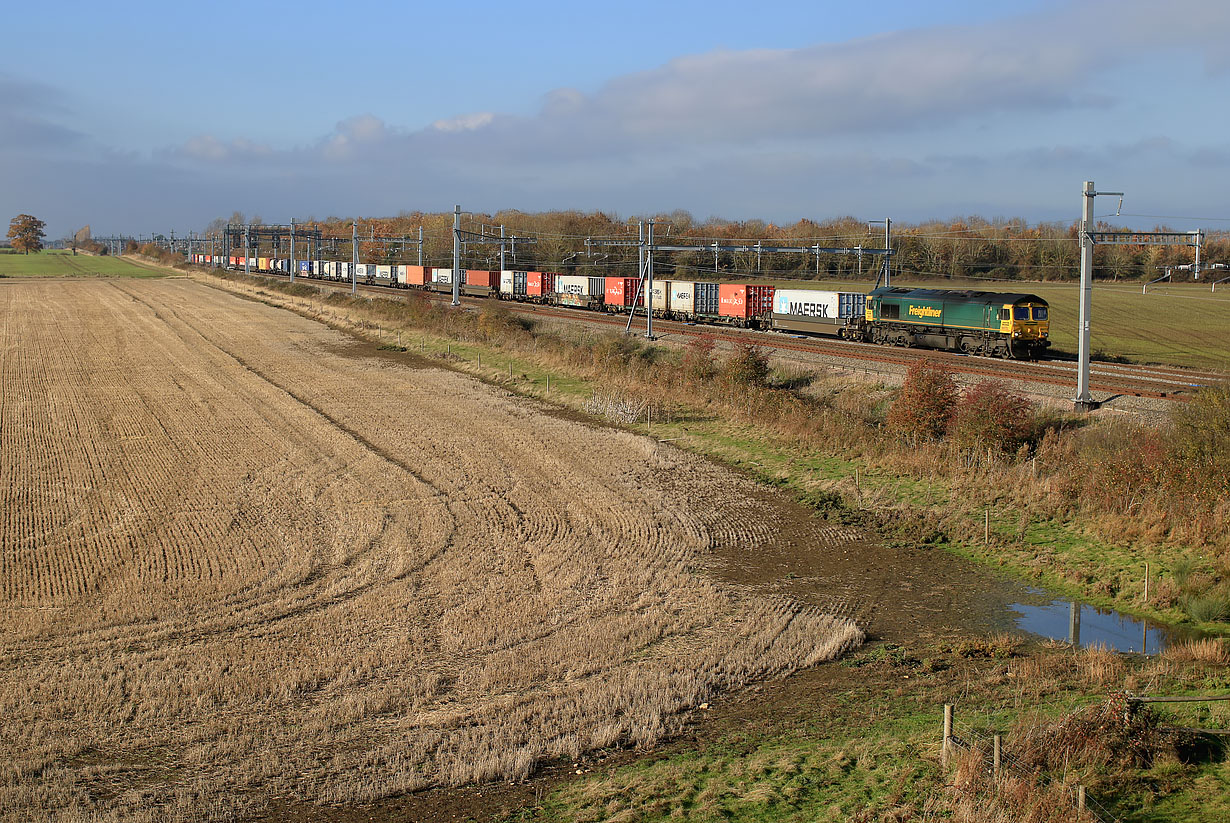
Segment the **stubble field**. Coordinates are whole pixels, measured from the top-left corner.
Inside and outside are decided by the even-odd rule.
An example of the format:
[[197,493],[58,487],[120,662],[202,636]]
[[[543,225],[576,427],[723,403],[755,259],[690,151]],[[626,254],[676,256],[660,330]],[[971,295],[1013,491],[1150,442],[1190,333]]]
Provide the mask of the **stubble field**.
[[[524,776],[537,761],[615,744],[650,745],[670,730],[678,713],[730,688],[829,659],[862,639],[852,623],[717,581],[705,572],[716,554],[755,553],[775,540],[776,503],[730,472],[645,438],[594,426],[403,354],[384,355],[316,322],[189,281],[86,280],[0,283],[0,622],[0,814],[5,819],[190,819],[256,811],[269,802],[354,803],[422,787]],[[844,536],[818,522],[792,525],[791,540],[840,549]]]

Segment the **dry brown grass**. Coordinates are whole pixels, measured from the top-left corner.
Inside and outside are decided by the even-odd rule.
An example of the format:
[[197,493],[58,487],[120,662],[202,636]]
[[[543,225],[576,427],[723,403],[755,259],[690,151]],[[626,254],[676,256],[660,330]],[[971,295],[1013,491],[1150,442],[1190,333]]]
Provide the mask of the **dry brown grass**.
[[756,548],[771,530],[774,511],[732,518],[752,485],[724,469],[645,439],[569,420],[457,374],[353,354],[351,339],[308,320],[183,280],[140,283],[25,284],[0,289],[6,344],[0,380],[0,514],[3,641],[0,655],[0,818],[189,820],[255,808],[273,797],[352,803],[427,786],[526,776],[537,761],[615,744],[650,746],[674,728],[679,712],[724,690],[831,658],[862,638],[849,622],[719,585],[702,573],[714,546]]
[[1208,638],[1188,640],[1169,645],[1162,653],[1162,658],[1177,663],[1195,663],[1221,665],[1230,665],[1230,646],[1224,638]]

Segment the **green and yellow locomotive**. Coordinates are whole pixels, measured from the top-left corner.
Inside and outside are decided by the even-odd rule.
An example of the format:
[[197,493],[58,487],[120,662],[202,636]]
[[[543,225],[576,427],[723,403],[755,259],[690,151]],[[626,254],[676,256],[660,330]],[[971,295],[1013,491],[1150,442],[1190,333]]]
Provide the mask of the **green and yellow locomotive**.
[[959,290],[882,287],[870,292],[866,301],[865,332],[867,341],[888,345],[915,346],[1018,359],[1036,359],[1049,344],[1048,302],[1036,295]]

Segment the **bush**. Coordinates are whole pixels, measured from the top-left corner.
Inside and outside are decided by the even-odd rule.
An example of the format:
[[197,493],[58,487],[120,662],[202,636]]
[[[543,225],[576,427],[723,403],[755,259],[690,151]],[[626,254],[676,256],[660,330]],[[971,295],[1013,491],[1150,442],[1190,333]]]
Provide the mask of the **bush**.
[[1214,622],[1223,620],[1230,612],[1230,603],[1225,596],[1214,594],[1208,594],[1199,596],[1185,596],[1181,601],[1184,608],[1192,619],[1198,622]]
[[748,342],[740,342],[722,364],[721,375],[722,381],[732,387],[751,387],[762,388],[767,386],[770,370],[767,355],[757,346]]
[[926,357],[915,362],[907,372],[901,391],[889,411],[886,422],[890,429],[914,441],[939,439],[948,429],[953,419],[957,398],[957,386],[950,372],[942,365]]
[[1009,390],[1004,384],[997,381],[983,381],[965,393],[957,409],[950,428],[950,436],[958,446],[969,449],[980,448],[992,449],[1000,453],[1011,452],[1027,440],[1031,429],[1030,413],[1031,405],[1025,398]]
[[1171,448],[1176,458],[1187,466],[1194,481],[1203,480],[1217,490],[1230,489],[1230,383],[1200,388],[1188,404],[1178,403],[1171,413]]
[[688,378],[700,382],[710,381],[715,376],[717,369],[714,352],[716,342],[714,336],[706,333],[691,338],[685,346],[682,363],[683,372]]

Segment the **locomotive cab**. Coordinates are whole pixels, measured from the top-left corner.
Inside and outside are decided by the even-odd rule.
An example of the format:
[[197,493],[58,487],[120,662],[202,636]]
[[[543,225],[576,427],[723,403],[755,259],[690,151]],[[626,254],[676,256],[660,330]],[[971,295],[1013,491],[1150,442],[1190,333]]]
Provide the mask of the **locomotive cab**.
[[1014,356],[1027,358],[1035,356],[1049,345],[1049,308],[1046,302],[1034,296],[1021,301],[1000,306],[1000,331],[1009,341]]

